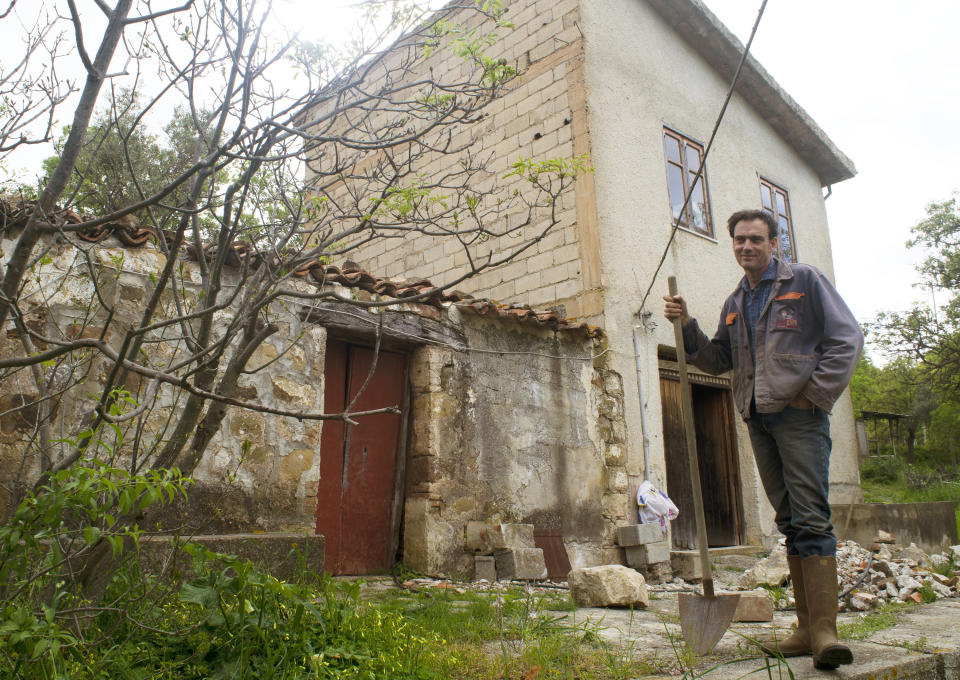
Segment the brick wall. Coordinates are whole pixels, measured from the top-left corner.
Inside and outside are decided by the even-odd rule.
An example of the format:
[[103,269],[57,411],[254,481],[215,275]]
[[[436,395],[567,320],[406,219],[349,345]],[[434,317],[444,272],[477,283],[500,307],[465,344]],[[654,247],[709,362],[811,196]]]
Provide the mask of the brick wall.
[[[508,84],[505,93],[486,105],[478,122],[455,129],[451,141],[453,146],[471,143],[469,153],[475,157],[488,159],[486,175],[478,177],[480,188],[500,186],[500,196],[508,196],[525,182],[517,178],[502,179],[519,157],[539,160],[570,157],[590,152],[583,81],[583,51],[578,0],[519,0],[507,3],[505,18],[516,25],[511,29],[497,29],[501,39],[485,53],[515,66],[522,73]],[[588,309],[583,303],[583,296],[599,286],[599,270],[595,251],[592,176],[583,176],[560,199],[554,209],[556,224],[537,242],[508,263],[457,284],[456,288],[478,296],[539,307],[562,303],[566,316],[595,317],[600,311],[595,304]],[[375,239],[347,255],[372,273],[393,278],[427,278],[440,285],[452,282],[468,270],[468,253],[476,258],[502,253],[541,233],[550,220],[550,210],[543,210],[519,236],[499,237],[464,248],[456,239],[412,233],[398,239]],[[439,50],[415,69],[423,74],[429,66],[438,80],[451,74],[466,75],[467,67],[459,58]],[[423,158],[416,170],[430,181],[439,178],[457,164],[459,158],[437,153]],[[512,226],[526,218],[526,212],[518,209],[502,217]],[[492,21],[481,26],[473,15],[464,24],[485,33],[493,30]]]

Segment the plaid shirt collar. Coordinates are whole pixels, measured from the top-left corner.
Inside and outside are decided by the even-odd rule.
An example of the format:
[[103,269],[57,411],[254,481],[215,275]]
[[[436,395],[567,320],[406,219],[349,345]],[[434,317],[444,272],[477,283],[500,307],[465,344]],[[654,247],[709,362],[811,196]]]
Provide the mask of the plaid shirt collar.
[[750,343],[751,355],[754,355],[755,333],[756,327],[776,277],[778,262],[776,258],[772,258],[761,279],[753,289],[750,288],[747,276],[742,277],[741,285],[743,292],[743,310]]
[[776,276],[778,265],[778,261],[776,257],[771,257],[769,264],[757,285],[755,289],[751,290],[747,276],[743,277],[740,284],[742,288],[747,295],[756,294],[757,290],[763,286],[776,280]]

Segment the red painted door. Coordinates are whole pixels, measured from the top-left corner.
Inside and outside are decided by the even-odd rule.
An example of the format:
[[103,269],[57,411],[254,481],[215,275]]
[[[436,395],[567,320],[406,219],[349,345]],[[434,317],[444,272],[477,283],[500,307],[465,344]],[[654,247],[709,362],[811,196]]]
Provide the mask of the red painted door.
[[[399,415],[387,413],[356,417],[357,426],[350,426],[341,421],[324,421],[321,439],[321,459],[316,532],[325,536],[325,562],[327,571],[336,574],[366,574],[386,571],[391,565],[392,512],[396,485],[397,456],[401,419]],[[360,395],[352,408],[352,412],[402,405],[405,376],[405,355],[381,351],[376,359],[376,371],[370,376],[375,354],[371,349],[347,344],[337,340],[328,340],[325,371],[325,413],[341,413],[356,395]]]

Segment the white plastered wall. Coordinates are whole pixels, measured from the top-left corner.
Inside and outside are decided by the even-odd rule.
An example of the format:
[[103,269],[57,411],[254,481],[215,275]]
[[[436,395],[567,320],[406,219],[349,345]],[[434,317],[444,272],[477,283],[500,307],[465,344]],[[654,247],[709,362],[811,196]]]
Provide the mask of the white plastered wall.
[[[642,0],[581,1],[589,125],[592,137],[605,310],[603,324],[615,355],[615,368],[623,377],[629,444],[628,472],[634,487],[643,479],[644,463],[632,335],[643,293],[650,283],[671,230],[662,134],[665,124],[705,145],[729,85]],[[669,274],[677,276],[691,310],[709,335],[715,329],[721,304],[743,275],[733,258],[725,221],[734,210],[760,206],[759,175],[788,189],[799,260],[817,266],[833,281],[832,256],[820,181],[813,169],[743,100],[734,95],[706,164],[715,240],[684,232],[678,233],[644,307],[652,314],[641,336],[640,383],[645,403],[653,482],[666,486],[657,362],[657,344],[674,346],[673,329],[660,315]],[[860,498],[853,413],[848,393],[843,395],[832,415],[831,502],[838,503]],[[771,510],[762,492],[743,423],[737,423],[747,543],[768,543],[775,535]]]

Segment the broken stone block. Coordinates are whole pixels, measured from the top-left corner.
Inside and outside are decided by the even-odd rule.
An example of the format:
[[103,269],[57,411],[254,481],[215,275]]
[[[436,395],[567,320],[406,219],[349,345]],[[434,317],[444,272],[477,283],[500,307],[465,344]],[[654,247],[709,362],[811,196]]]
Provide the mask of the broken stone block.
[[635,545],[624,548],[627,564],[631,567],[636,568],[656,563],[669,561],[671,553],[669,541],[661,541],[656,543],[650,543],[643,545]]
[[467,521],[465,549],[483,554],[492,554],[498,551],[511,550],[525,548],[535,548],[534,537],[534,528],[532,524],[490,524],[483,521]]
[[895,577],[898,575],[898,571],[894,567],[888,560],[878,559],[873,562],[873,568],[889,577]]
[[758,589],[740,593],[740,598],[733,618],[733,622],[765,622],[772,621],[774,612],[774,602],[769,592],[763,589]]
[[469,520],[466,526],[466,535],[465,546],[466,550],[484,553],[488,551],[488,546],[485,539],[485,535],[488,527],[487,523],[479,521]]
[[960,562],[960,545],[955,545],[949,547],[946,552],[947,556],[952,556],[954,562]]
[[886,531],[880,530],[877,536],[874,540],[875,543],[880,544],[893,544],[895,540],[894,534]]
[[869,611],[877,607],[879,602],[877,596],[867,592],[861,592],[859,591],[852,594],[849,599],[849,603],[851,608],[856,611]]
[[909,575],[901,575],[896,578],[897,585],[901,588],[910,588],[915,590],[921,587],[922,583],[915,578]]
[[495,559],[493,556],[479,555],[474,556],[475,569],[474,580],[485,580],[491,582],[496,582],[496,572]]
[[950,587],[957,582],[957,577],[949,578],[939,573],[934,572],[930,574],[930,578],[944,586]]
[[532,524],[501,524],[497,525],[488,525],[484,536],[486,542],[493,551],[497,551],[535,548],[534,539],[534,528]]
[[789,575],[789,570],[786,558],[786,551],[781,546],[770,553],[768,557],[760,561],[752,568],[748,570],[741,576],[740,583],[741,588],[752,590],[758,586],[763,585],[776,587],[785,584]]
[[517,548],[510,550],[496,552],[495,561],[496,572],[499,578],[504,579],[529,580],[546,579],[547,571],[542,549],[536,548]]
[[951,588],[931,579],[928,584],[931,589],[937,596],[943,598],[950,597],[954,594]]
[[646,581],[643,576],[634,570],[622,565],[604,565],[600,566],[574,569],[568,575],[571,596],[578,605],[584,607],[602,607],[621,606],[647,607],[649,603]]
[[909,566],[914,567],[919,565],[924,561],[925,553],[914,543],[910,543],[910,545],[902,550],[899,556],[900,559],[906,562]]
[[658,523],[646,523],[617,527],[617,536],[618,544],[625,547],[642,545],[659,542],[663,541],[664,537],[663,531]]
[[702,572],[699,553],[698,551],[671,551],[671,564],[674,574],[685,581],[692,581],[702,579]]
[[887,544],[879,544],[879,547],[875,543],[874,550],[877,554],[878,558],[886,560],[892,560],[892,552]]

